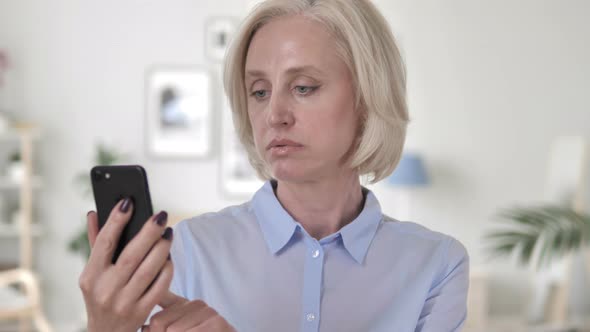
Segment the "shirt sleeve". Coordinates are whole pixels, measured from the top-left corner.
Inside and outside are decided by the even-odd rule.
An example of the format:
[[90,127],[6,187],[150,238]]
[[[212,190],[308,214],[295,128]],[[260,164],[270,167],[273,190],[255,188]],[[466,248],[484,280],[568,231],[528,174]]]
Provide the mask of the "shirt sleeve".
[[465,248],[460,242],[450,237],[447,246],[446,255],[441,256],[444,262],[442,272],[433,285],[429,292],[416,327],[415,332],[439,332],[443,331],[448,332],[460,331],[465,322],[467,314],[467,297],[469,285],[469,257]]

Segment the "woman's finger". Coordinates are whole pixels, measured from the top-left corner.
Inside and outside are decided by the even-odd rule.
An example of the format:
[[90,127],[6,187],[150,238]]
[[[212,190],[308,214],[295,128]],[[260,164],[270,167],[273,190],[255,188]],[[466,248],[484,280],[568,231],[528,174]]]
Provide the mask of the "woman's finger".
[[157,313],[150,318],[150,327],[153,332],[162,332],[170,330],[179,331],[184,331],[189,327],[195,325],[190,323],[192,317],[194,317],[197,313],[208,306],[202,301],[194,301],[190,302],[184,298],[183,301],[175,304],[174,306],[167,308]]
[[173,266],[171,261],[166,261],[166,262],[158,275],[152,284],[139,300],[138,303],[139,306],[148,310],[149,313],[153,308],[165,294],[169,292],[170,283],[171,283],[173,275]]
[[186,307],[183,315],[169,326],[170,329],[176,331],[187,331],[199,327],[198,331],[224,331],[218,328],[222,326],[217,324],[215,329],[206,324],[211,320],[215,321],[218,319],[223,323],[223,318],[212,308],[202,301],[193,301],[185,305]]
[[183,303],[189,301],[184,298],[177,295],[169,291],[162,296],[157,304],[164,308],[164,309],[175,305],[179,303]]
[[197,326],[181,331],[191,332],[214,331],[232,332],[236,332],[235,328],[232,327],[221,315],[216,315],[209,318],[201,324]]
[[168,330],[170,326],[186,315],[190,313],[186,311],[190,308],[180,305],[172,309],[166,309],[159,312],[150,317],[150,329],[154,332],[163,332]]
[[[115,265],[117,271],[126,281],[129,280],[146,256],[154,246],[162,237],[167,221],[167,213],[164,211],[161,212],[151,217],[142,227],[140,231],[126,246],[121,253]],[[158,266],[156,272],[160,270],[161,266]],[[168,249],[165,254],[168,255],[169,249]],[[172,231],[168,231],[170,236]]]
[[140,263],[123,289],[121,296],[131,303],[136,303],[137,301],[145,292],[152,283],[166,262],[169,254],[171,244],[172,228],[167,228],[161,240],[156,243],[145,257]]
[[98,233],[88,263],[91,266],[107,266],[111,264],[112,258],[122,232],[129,220],[133,209],[133,205],[130,198],[125,198],[119,202],[112,210],[105,224]]
[[92,249],[94,246],[95,241],[99,231],[98,226],[98,218],[96,212],[92,211],[89,211],[87,215],[87,226],[88,232],[87,230],[88,240]]

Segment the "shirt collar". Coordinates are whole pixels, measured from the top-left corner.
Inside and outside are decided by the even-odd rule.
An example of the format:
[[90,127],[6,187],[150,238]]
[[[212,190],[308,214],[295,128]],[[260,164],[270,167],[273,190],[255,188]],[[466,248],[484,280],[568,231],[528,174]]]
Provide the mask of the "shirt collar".
[[271,180],[265,182],[263,186],[256,192],[252,200],[252,205],[254,212],[262,230],[265,239],[270,251],[275,254],[285,246],[291,238],[297,227],[297,223],[295,221],[282,206],[276,197],[272,185]]
[[[281,249],[285,247],[297,229],[301,225],[291,217],[278,200],[274,193],[272,180],[269,180],[256,192],[252,200],[252,207],[259,223],[266,242],[269,249],[273,254],[277,254]],[[363,209],[357,218],[345,226],[339,232],[345,248],[358,264],[362,264],[371,243],[375,235],[382,218],[382,213],[379,203],[374,195],[370,190],[363,188],[363,192],[366,196]]]
[[374,194],[369,190],[363,187],[363,191],[366,197],[363,209],[359,215],[350,223],[346,225],[339,231],[341,235],[344,245],[347,250],[359,264],[363,263],[365,256],[382,220],[382,213],[380,205]]

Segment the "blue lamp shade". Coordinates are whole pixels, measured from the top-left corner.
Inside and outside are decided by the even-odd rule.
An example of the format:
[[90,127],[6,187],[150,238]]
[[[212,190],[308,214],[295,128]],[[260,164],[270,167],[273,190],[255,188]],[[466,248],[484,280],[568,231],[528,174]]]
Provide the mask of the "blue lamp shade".
[[389,184],[397,186],[425,186],[429,184],[429,179],[422,160],[417,154],[409,153],[404,153],[397,167],[388,179]]

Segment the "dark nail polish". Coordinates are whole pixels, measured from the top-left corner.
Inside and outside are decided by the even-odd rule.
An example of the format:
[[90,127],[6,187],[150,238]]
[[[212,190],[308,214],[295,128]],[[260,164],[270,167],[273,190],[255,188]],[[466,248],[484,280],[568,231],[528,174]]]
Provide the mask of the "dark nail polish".
[[120,211],[124,213],[127,213],[131,204],[131,200],[129,198],[125,198],[123,202],[120,206]]
[[167,240],[172,240],[173,236],[173,232],[172,228],[168,227],[167,227],[162,236],[162,238],[166,239]]
[[162,226],[163,226],[166,224],[168,215],[167,212],[163,211],[162,211],[158,213],[154,219],[154,221],[157,225]]

